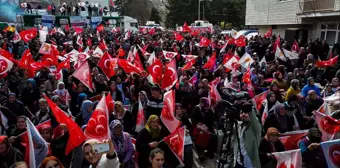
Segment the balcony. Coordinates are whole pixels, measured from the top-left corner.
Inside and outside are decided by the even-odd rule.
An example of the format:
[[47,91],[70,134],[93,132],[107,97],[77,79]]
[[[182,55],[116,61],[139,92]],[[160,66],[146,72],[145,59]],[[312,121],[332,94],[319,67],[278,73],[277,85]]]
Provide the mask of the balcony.
[[335,6],[338,0],[299,0],[299,11],[302,13],[319,12],[333,11],[335,10]]

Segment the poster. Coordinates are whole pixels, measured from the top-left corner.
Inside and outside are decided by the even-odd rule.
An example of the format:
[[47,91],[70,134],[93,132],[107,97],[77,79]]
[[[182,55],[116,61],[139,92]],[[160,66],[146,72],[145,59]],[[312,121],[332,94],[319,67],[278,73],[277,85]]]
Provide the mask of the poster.
[[42,22],[42,26],[46,26],[46,27],[50,28],[54,27],[55,21],[55,16],[49,15],[42,15],[41,22]]
[[92,28],[96,28],[98,24],[102,21],[102,17],[91,17],[91,24]]
[[86,24],[86,20],[87,18],[83,16],[70,16],[70,22],[72,26],[78,26],[76,27],[80,26],[78,27],[82,26],[82,27]]

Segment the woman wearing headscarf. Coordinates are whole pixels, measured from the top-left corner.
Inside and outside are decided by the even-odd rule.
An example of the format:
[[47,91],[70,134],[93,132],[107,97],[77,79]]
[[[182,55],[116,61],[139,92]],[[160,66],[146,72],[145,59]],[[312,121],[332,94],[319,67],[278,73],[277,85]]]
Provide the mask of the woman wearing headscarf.
[[60,97],[61,101],[62,104],[64,105],[68,105],[69,103],[70,96],[68,92],[65,88],[65,84],[63,82],[59,82],[57,86],[57,89],[53,91],[53,92],[54,95],[58,95]]
[[93,112],[93,102],[89,100],[85,100],[82,104],[81,106],[81,110],[80,110],[81,112],[77,115],[75,120],[77,124],[81,127],[84,125],[86,125],[91,117],[91,116]]
[[270,85],[270,89],[269,89],[272,93],[273,91],[276,96],[276,100],[280,102],[281,104],[283,102],[283,98],[280,90],[275,83],[273,83]]
[[40,92],[36,85],[35,79],[31,78],[29,79],[28,79],[26,83],[26,87],[24,89],[21,95],[21,99],[23,102],[25,106],[27,106],[30,111],[34,112],[38,110],[38,101],[40,98]]
[[308,95],[308,93],[310,90],[314,90],[318,97],[319,96],[321,95],[320,89],[319,87],[315,85],[315,82],[313,77],[309,77],[307,80],[307,84],[302,88],[301,94],[305,97],[309,96]]
[[327,163],[325,159],[323,151],[320,145],[321,141],[322,134],[320,130],[317,128],[314,127],[310,128],[306,136],[300,140],[298,145],[301,151],[302,157],[302,168],[316,168],[327,167]]
[[284,104],[279,103],[281,104],[277,104],[275,107],[274,113],[270,114],[269,115],[266,119],[264,125],[264,130],[265,132],[269,129],[267,128],[273,127],[277,129],[280,133],[284,133],[286,132],[293,131],[293,127],[294,123],[290,120],[284,105]]
[[138,165],[141,168],[145,168],[149,167],[150,164],[148,159],[151,150],[159,146],[159,141],[165,136],[161,134],[161,129],[159,117],[155,115],[151,115],[148,119],[144,129],[141,130],[138,135],[136,141],[136,150],[139,152]]
[[133,147],[131,138],[129,133],[125,132],[123,132],[123,126],[119,120],[113,120],[110,124],[111,137],[113,145],[115,149],[118,156],[119,160],[121,164],[121,168],[134,168],[134,162],[132,157],[134,152],[134,148]]
[[285,151],[285,148],[281,141],[278,139],[280,134],[278,130],[275,128],[271,127],[269,128],[268,129],[266,135],[261,139],[259,149],[260,160],[262,168],[270,168],[275,167],[277,163],[274,156],[271,154],[275,152],[280,152]]
[[115,81],[111,81],[109,89],[111,95],[113,100],[116,101],[123,101],[123,99],[121,91],[118,89],[117,88],[117,83]]
[[[314,90],[310,90],[308,93],[308,96],[306,98],[306,102],[304,107],[305,107],[305,118],[309,119],[313,115],[313,111],[317,110],[322,106],[324,101],[320,98]],[[314,123],[314,120],[312,119],[310,119],[306,124],[306,125],[309,129]]]
[[[275,93],[271,92],[268,92],[267,97],[266,95],[266,100],[264,101],[262,106],[260,110],[260,114],[261,118],[262,116],[265,111],[265,109],[268,113],[268,115],[272,113],[274,110],[276,105],[280,103],[277,101]],[[263,122],[262,124],[264,124]]]
[[132,115],[130,111],[125,108],[124,107],[122,102],[116,100],[114,108],[114,113],[110,115],[110,122],[114,119],[116,119],[120,121],[124,127],[124,131],[129,133],[133,133],[132,129],[136,124],[137,123],[132,123]]
[[23,103],[16,98],[16,94],[14,93],[9,93],[8,101],[6,102],[4,106],[8,108],[11,112],[17,116],[24,115],[26,116],[26,113]]
[[286,80],[282,78],[284,77],[283,76],[280,72],[276,72],[272,75],[274,76],[274,80],[271,82],[277,85],[276,86],[280,89],[287,90],[289,86]]
[[0,167],[3,168],[10,168],[15,162],[24,161],[24,157],[22,153],[17,149],[12,146],[7,136],[0,136]]
[[145,113],[148,101],[147,93],[144,91],[140,91],[139,93],[139,97],[137,102],[133,105],[132,110],[132,123],[136,123],[137,119],[139,106],[139,102],[140,102],[143,108],[143,109]]
[[299,80],[295,79],[293,79],[292,81],[291,79],[291,84],[285,95],[285,99],[287,102],[288,98],[292,95],[296,95],[295,96],[299,94],[301,90],[299,87]]
[[112,140],[109,140],[108,142],[110,146],[110,150],[108,152],[100,154],[95,153],[95,152],[93,149],[93,145],[101,143],[100,142],[100,141],[96,139],[90,139],[84,143],[82,147],[83,151],[84,157],[90,165],[89,168],[116,168],[120,167],[119,159],[118,158],[113,145]]

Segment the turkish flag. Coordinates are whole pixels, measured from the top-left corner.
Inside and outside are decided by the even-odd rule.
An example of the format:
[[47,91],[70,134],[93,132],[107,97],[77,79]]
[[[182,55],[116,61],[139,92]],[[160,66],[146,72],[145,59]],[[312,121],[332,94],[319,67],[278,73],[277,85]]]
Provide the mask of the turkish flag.
[[124,57],[125,56],[125,52],[123,48],[121,46],[118,50],[118,56],[120,57]]
[[273,51],[276,52],[276,48],[280,46],[281,42],[281,39],[279,34],[276,40],[273,45]]
[[20,41],[21,40],[21,36],[20,35],[16,30],[13,38],[13,42],[16,43]]
[[266,99],[266,97],[269,92],[270,91],[264,91],[266,92],[262,92],[262,93],[257,95],[252,98],[252,101],[257,110],[257,111],[261,111],[260,110],[262,107],[263,103]]
[[76,44],[77,44],[81,47],[83,47],[83,40],[78,34]]
[[318,125],[318,127],[322,133],[322,140],[324,141],[328,141],[333,139],[340,134],[340,121],[333,118],[324,114],[319,112],[315,112],[315,120]]
[[6,73],[7,72],[12,69],[13,65],[13,62],[8,59],[7,58],[0,55],[0,75],[2,75]]
[[328,103],[325,101],[320,107],[317,111],[321,113],[326,114],[328,116],[330,116],[332,111],[331,110]]
[[321,148],[322,146],[324,157],[325,155],[325,159],[328,165],[328,168],[339,168],[340,166],[340,139],[335,139],[337,140],[328,141],[320,143]]
[[294,131],[288,132],[281,134],[280,135],[279,139],[283,144],[286,150],[292,150],[299,149],[298,144],[301,139],[307,135],[308,131],[309,130],[297,130],[299,131]]
[[13,54],[12,54],[8,51],[0,48],[0,55],[6,58],[16,64],[17,64],[19,63],[20,62],[15,59]]
[[[24,132],[17,136],[17,138],[20,138],[21,144],[25,146],[28,141],[28,138],[27,131]],[[38,131],[41,127],[46,126],[51,126],[51,122],[50,119],[48,120],[43,122],[35,126],[37,129]]]
[[72,76],[73,76],[83,83],[86,87],[88,87],[91,92],[93,92],[93,86],[92,79],[89,66],[87,61],[84,61],[76,70],[73,74]]
[[96,30],[99,32],[105,31],[104,30],[104,26],[105,25],[101,24],[97,26]]
[[128,60],[122,59],[118,59],[118,64],[125,72],[126,73],[130,73],[135,72],[139,74],[142,74],[143,72],[143,70],[137,67],[130,62],[126,61]]
[[118,65],[117,63],[117,59],[112,59],[108,52],[105,52],[104,54],[99,61],[97,65],[101,68],[103,72],[107,77],[109,79],[113,76],[115,75],[115,70],[114,70],[117,65]]
[[216,62],[216,52],[217,51],[213,52],[212,57],[210,57],[210,59],[206,62],[202,68],[207,69],[211,69],[215,66]]
[[337,56],[335,57],[325,61],[316,61],[315,66],[321,68],[326,68],[331,66],[336,65],[337,61],[338,63],[338,57],[340,56]]
[[199,45],[203,47],[208,47],[210,45],[211,41],[211,40],[205,37],[202,37],[200,40]]
[[172,60],[178,53],[176,52],[164,51],[163,49],[163,54],[166,59],[168,59]]
[[163,142],[165,142],[173,152],[174,153],[175,153],[181,164],[183,164],[184,158],[184,150],[185,138],[186,132],[186,128],[185,126],[178,129],[170,134],[171,135],[166,136],[163,140]]
[[177,72],[176,64],[176,60],[174,59],[166,65],[165,71],[163,76],[162,85],[162,89],[169,90],[175,85],[178,79]]
[[200,31],[196,30],[192,31],[190,33],[191,36],[195,37],[199,35],[200,33]]
[[248,71],[247,69],[246,73],[244,73],[242,77],[242,81],[248,84],[251,84],[251,79],[250,70],[248,67]]
[[302,166],[302,157],[300,149],[296,149],[298,150],[291,150],[282,152],[278,152],[272,153],[275,157],[277,161],[277,165],[276,168],[301,168]]
[[41,61],[44,65],[48,66],[57,65],[58,63],[58,58],[50,54],[44,54],[41,59]]
[[[134,51],[135,54],[133,62],[134,65],[138,67],[138,68],[143,70],[144,68],[143,69],[143,64],[141,62],[139,54],[137,50],[136,51],[135,53]],[[125,56],[125,53],[124,54]]]
[[108,49],[108,48],[104,39],[101,39],[100,43],[99,41],[99,46],[98,47],[103,51],[109,50]]
[[152,76],[154,84],[155,83],[160,84],[160,83],[162,79],[163,64],[162,63],[159,59],[156,59],[154,63],[147,68],[147,70],[150,74]]
[[210,92],[211,106],[215,106],[213,105],[218,104],[216,103],[222,100],[222,99],[217,89],[217,86],[220,81],[220,78],[217,78],[211,82]]
[[176,32],[174,32],[174,34],[176,41],[180,41],[184,40],[184,38],[180,33]]
[[135,131],[138,132],[144,128],[145,126],[145,120],[144,109],[140,100],[138,102],[138,111],[137,115],[136,126]]
[[92,42],[92,38],[88,38],[86,41],[86,45],[90,47],[92,47],[93,43]]
[[223,60],[222,65],[226,64],[234,55],[232,52],[232,50],[229,50],[228,53],[225,54]]
[[87,140],[90,139],[95,139],[102,140],[110,138],[109,121],[109,115],[108,108],[106,103],[106,99],[105,95],[103,95],[100,100],[91,116],[87,124],[86,130],[85,128],[84,133],[85,135]]
[[185,70],[190,70],[196,62],[196,58],[195,58],[193,59],[192,59],[183,66],[182,68],[183,72]]
[[186,32],[191,32],[191,29],[186,22],[185,22],[183,26],[183,31]]
[[65,155],[67,156],[73,149],[79,146],[84,142],[86,138],[84,135],[84,134],[78,125],[73,120],[71,116],[67,116],[58,106],[45,95],[44,94],[45,99],[46,99],[51,110],[57,121],[57,122],[65,124],[69,132],[69,137],[65,151]]
[[174,132],[180,125],[181,122],[175,117],[175,93],[173,90],[167,91],[169,92],[164,93],[163,102],[164,100],[164,106],[162,110],[160,118],[164,124],[170,132]]
[[57,72],[58,72],[63,69],[68,69],[69,71],[70,67],[70,58],[72,57],[68,56],[64,61],[60,62],[57,66]]
[[299,45],[298,44],[296,40],[295,40],[291,48],[291,50],[296,52],[297,54],[300,50]]
[[33,28],[29,29],[22,31],[19,33],[21,37],[22,40],[26,43],[27,43],[33,39],[37,36],[37,30],[36,28]]
[[237,38],[234,42],[236,46],[241,47],[243,47],[247,45],[246,41],[246,37],[242,35],[241,36]]
[[194,87],[195,85],[198,80],[198,74],[196,71],[195,74],[189,79],[189,83],[193,85]]
[[272,32],[273,34],[272,29],[273,28],[269,28],[265,35],[264,34],[264,38],[268,38],[272,37]]
[[[83,28],[79,27],[77,27],[73,26],[73,28],[76,34],[81,34],[83,32]],[[65,27],[65,29],[66,29],[66,28]]]

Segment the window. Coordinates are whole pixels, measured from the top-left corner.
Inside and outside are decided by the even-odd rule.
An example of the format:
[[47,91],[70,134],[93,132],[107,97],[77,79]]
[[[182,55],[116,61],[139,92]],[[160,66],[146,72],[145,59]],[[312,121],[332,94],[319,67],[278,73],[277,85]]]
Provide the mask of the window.
[[320,28],[320,40],[326,40],[327,43],[331,46],[333,46],[338,41],[340,34],[340,28],[339,23],[334,23],[334,22],[332,23],[321,23]]

